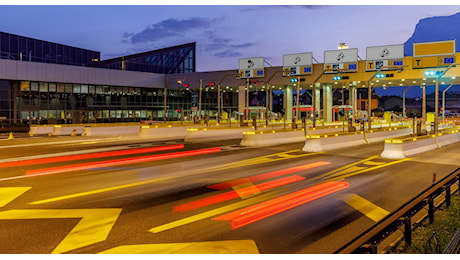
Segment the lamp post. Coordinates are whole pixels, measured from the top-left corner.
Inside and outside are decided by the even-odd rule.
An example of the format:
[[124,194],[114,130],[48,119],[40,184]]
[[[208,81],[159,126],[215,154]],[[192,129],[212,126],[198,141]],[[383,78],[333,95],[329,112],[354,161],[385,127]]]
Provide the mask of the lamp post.
[[384,69],[391,69],[398,70],[398,72],[402,72],[408,65],[405,65],[401,66],[383,66],[378,69],[379,70],[375,72],[367,82],[368,88],[368,128],[370,131],[371,127],[371,96],[372,98],[371,91],[371,82],[376,76],[378,74]]
[[442,120],[445,120],[445,109],[446,111],[445,102],[445,93],[455,84],[451,84],[443,91],[442,96]]
[[439,76],[436,77],[435,94],[435,123],[434,121],[435,134],[439,133],[438,132],[438,118],[439,102],[438,97],[439,99],[439,92],[438,94],[439,88],[439,79],[441,79],[447,71],[451,69],[452,67],[460,64],[460,63],[454,63],[450,65],[445,69],[445,70],[441,72]]
[[412,86],[409,86],[408,88],[404,90],[403,95],[403,117],[405,120],[406,116],[406,107],[405,100],[405,96],[407,92]]
[[184,78],[170,78],[165,85],[164,90],[164,115],[163,120],[164,124],[166,122],[167,104],[167,90],[170,84],[173,80],[176,80],[176,83],[178,83],[184,80]]

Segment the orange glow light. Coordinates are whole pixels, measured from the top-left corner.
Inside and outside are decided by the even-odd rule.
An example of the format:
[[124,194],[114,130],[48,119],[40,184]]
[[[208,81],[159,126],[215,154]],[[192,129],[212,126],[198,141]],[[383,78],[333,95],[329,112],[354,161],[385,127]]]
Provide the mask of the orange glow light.
[[215,220],[231,221],[232,229],[236,229],[247,225],[274,215],[304,204],[347,188],[350,184],[348,182],[340,181],[333,181],[324,183],[286,195],[248,207],[235,211],[213,218]]
[[156,147],[143,148],[114,151],[94,153],[64,156],[35,159],[18,161],[14,161],[10,162],[0,163],[0,168],[15,167],[42,164],[59,162],[77,160],[117,156],[134,154],[143,153],[163,151],[177,149],[183,149],[185,145],[181,144],[176,145],[172,145]]
[[[231,191],[225,193],[216,195],[198,200],[182,204],[174,207],[172,212],[184,212],[211,205],[215,204],[240,197],[237,191]],[[303,180],[306,178],[299,176],[291,176],[281,179],[272,181],[257,185],[254,186],[260,191],[264,191],[291,183]],[[251,187],[247,187],[239,190],[240,192],[246,190],[247,192],[255,190]]]
[[91,163],[73,165],[43,169],[33,170],[27,171],[25,175],[30,176],[46,175],[51,174],[82,170],[94,169],[95,168],[108,167],[121,165],[137,163],[160,160],[170,159],[205,154],[218,152],[222,151],[220,147],[211,148],[172,153],[139,157],[128,158],[124,159],[113,160]]
[[259,181],[280,176],[289,174],[303,170],[305,170],[331,164],[330,162],[321,161],[298,166],[267,173],[249,177],[247,178],[239,179],[223,183],[208,186],[208,188],[216,189],[217,190],[221,190],[233,187],[233,186],[242,184],[250,181],[253,182]]

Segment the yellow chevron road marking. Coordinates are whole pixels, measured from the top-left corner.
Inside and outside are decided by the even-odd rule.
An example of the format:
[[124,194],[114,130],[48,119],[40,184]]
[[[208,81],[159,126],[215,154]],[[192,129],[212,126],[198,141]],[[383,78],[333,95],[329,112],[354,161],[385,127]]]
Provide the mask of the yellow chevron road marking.
[[99,242],[104,241],[107,237],[119,216],[122,210],[118,208],[101,208],[99,209],[39,209],[17,210],[12,210],[0,212],[0,220],[7,220],[28,219],[69,218],[82,218],[79,222],[65,238],[60,243],[52,252],[54,254],[62,253],[89,245]]
[[20,196],[31,188],[32,187],[1,187],[0,190],[0,207],[2,207],[6,205],[13,200]]
[[188,243],[175,243],[153,244],[127,245],[120,246],[98,253],[101,254],[258,254],[259,252],[254,240],[228,240],[226,241],[194,242]]
[[344,199],[344,202],[358,211],[362,213],[362,214],[376,222],[380,221],[382,219],[390,213],[390,212],[361,197],[361,196],[355,194],[351,194]]
[[360,174],[366,172],[378,169],[384,167],[399,163],[410,160],[410,158],[405,158],[407,159],[403,159],[387,163],[379,165],[373,167],[365,168],[361,170],[351,172],[347,174],[344,174],[341,172],[335,174],[329,179],[327,180],[330,181],[339,180],[344,178],[349,177]]

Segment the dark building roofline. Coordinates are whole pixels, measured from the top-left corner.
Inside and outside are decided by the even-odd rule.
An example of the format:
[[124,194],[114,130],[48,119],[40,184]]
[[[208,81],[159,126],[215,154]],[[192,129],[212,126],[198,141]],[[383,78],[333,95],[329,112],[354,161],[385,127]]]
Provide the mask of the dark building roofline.
[[125,60],[127,60],[148,55],[159,53],[176,49],[181,48],[191,47],[196,48],[196,42],[192,42],[190,43],[168,47],[166,48],[148,51],[124,56],[113,58],[96,62],[89,64],[86,65],[89,66],[102,66],[108,64],[110,64],[116,62],[120,62],[124,59]]
[[25,36],[21,35],[14,34],[6,32],[0,31],[0,33],[3,33],[19,37],[23,37],[23,38],[35,40],[48,43],[56,44],[77,49],[88,51],[95,52],[99,53],[99,57],[100,55],[100,51],[98,51],[82,48],[69,45],[59,43],[55,42],[48,41],[35,38]]

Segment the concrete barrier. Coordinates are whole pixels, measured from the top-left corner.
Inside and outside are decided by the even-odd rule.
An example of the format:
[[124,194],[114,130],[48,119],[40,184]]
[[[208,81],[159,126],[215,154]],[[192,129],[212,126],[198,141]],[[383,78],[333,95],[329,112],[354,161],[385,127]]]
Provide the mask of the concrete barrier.
[[394,138],[408,135],[412,134],[413,130],[412,128],[408,127],[404,128],[396,128],[386,129],[378,131],[374,130],[372,131],[364,132],[364,137],[367,144],[371,143],[380,142],[390,138]]
[[84,131],[84,126],[78,125],[79,126],[65,125],[55,125],[53,128],[53,130],[52,135],[56,136],[67,135],[65,136],[72,135],[72,131],[73,132],[78,135],[81,135]]
[[167,140],[184,139],[187,133],[187,128],[189,127],[168,127],[148,126],[142,126],[140,129],[140,136],[141,138],[145,138],[157,140]]
[[380,156],[384,158],[395,159],[402,159],[426,152],[431,151],[444,146],[455,143],[460,142],[460,137],[459,130],[453,130],[443,134],[428,136],[419,137],[402,139],[389,139],[385,141],[384,149],[380,155]]
[[250,131],[254,128],[246,128],[224,129],[220,129],[204,128],[200,129],[196,128],[188,128],[184,141],[187,142],[194,142],[209,141],[222,140],[239,139],[243,139],[243,132]]
[[29,130],[29,135],[41,135],[52,134],[54,130],[54,126],[52,125],[37,126],[33,125],[35,126],[31,126]]
[[300,142],[305,141],[304,129],[296,130],[278,132],[274,130],[273,131],[267,130],[269,131],[248,131],[243,133],[242,140],[240,144],[242,146],[257,147],[270,146],[282,144]]
[[320,136],[320,135],[307,136],[306,138],[304,148],[303,146],[302,151],[309,152],[320,152],[333,150],[357,145],[366,144],[366,142],[361,131],[357,132],[345,134],[338,134]]
[[103,136],[124,135],[138,135],[140,132],[140,125],[126,125],[124,126],[85,126],[84,128],[84,132],[81,134],[84,136]]

